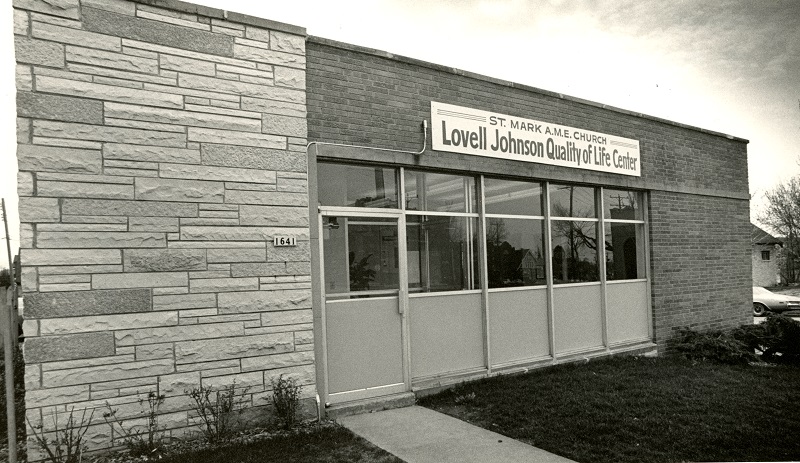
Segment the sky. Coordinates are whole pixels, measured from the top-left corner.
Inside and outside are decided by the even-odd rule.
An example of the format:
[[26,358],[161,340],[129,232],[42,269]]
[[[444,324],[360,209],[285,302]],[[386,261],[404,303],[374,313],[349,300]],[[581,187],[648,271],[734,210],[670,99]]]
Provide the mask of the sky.
[[[199,4],[305,27],[308,34],[376,49],[515,82],[747,139],[752,221],[757,221],[767,191],[800,172],[800,0],[411,0],[294,0],[286,2],[239,0],[193,0]],[[16,183],[12,10],[8,1],[0,13],[0,95],[0,194],[7,201],[12,249],[19,247]],[[0,267],[6,266],[5,245],[3,241]]]

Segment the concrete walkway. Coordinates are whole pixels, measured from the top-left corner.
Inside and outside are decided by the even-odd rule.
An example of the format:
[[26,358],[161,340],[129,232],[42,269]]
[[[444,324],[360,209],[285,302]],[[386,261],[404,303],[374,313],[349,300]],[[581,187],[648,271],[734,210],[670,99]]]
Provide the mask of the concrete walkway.
[[522,462],[529,463],[550,462],[567,463],[572,461],[567,459],[432,410],[417,406],[407,407],[338,418],[338,422],[358,435],[409,463],[467,463],[474,462],[511,463]]

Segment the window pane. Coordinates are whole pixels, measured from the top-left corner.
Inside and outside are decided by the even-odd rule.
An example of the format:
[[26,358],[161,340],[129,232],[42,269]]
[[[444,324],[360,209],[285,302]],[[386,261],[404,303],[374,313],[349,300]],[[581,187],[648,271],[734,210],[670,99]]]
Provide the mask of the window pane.
[[487,255],[489,288],[494,288],[537,285],[546,284],[543,230],[543,221],[539,220],[509,219],[499,218],[487,218]]
[[475,179],[471,177],[405,170],[406,210],[445,212],[472,212],[476,209],[475,202]]
[[540,183],[535,183],[485,178],[484,183],[485,211],[489,214],[531,215],[542,216],[542,187]]
[[337,206],[383,208],[398,208],[397,197],[396,170],[389,168],[338,164],[319,162],[318,167],[318,194],[319,204],[327,206]]
[[597,217],[596,212],[595,203],[594,188],[569,185],[550,184],[550,214],[554,217],[566,217],[593,218]]
[[323,238],[325,281],[326,294],[331,295],[364,291],[387,290],[399,289],[398,240],[397,224],[394,220],[389,222],[370,218],[323,217]]
[[643,241],[643,225],[639,224],[615,223],[605,223],[606,232],[605,243],[607,261],[606,266],[607,280],[617,280],[645,278],[645,269],[642,245]]
[[599,276],[597,254],[597,228],[595,222],[584,222],[553,220],[552,225],[552,245],[553,277],[554,283],[565,283],[599,281]]
[[643,220],[643,215],[641,205],[641,193],[627,190],[623,190],[603,189],[604,217],[608,219],[639,220]]
[[465,217],[425,216],[408,216],[407,229],[408,280],[410,290],[423,292],[465,290],[478,287],[478,268],[475,262],[477,255],[476,229],[477,219]]

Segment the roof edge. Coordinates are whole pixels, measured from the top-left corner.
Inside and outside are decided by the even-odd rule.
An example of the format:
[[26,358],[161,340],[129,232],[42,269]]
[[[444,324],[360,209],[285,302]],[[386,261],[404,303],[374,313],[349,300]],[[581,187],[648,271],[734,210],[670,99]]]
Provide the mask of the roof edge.
[[611,111],[622,114],[633,116],[728,139],[734,141],[749,144],[749,140],[731,135],[694,126],[604,104],[581,98],[546,90],[531,86],[442,65],[400,55],[380,50],[310,35],[308,35],[306,41],[342,49],[366,54],[401,62],[420,66],[447,73],[463,76],[499,85],[523,90],[557,98]]

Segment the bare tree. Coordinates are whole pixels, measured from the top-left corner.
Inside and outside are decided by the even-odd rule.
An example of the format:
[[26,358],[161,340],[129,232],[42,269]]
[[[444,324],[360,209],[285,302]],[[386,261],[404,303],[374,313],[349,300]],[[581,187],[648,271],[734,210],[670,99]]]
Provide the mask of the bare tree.
[[798,237],[800,237],[800,177],[795,177],[779,185],[764,194],[767,201],[766,209],[759,216],[759,221],[771,228],[784,237],[785,267],[783,271],[788,282],[795,282],[797,275],[795,264],[799,249]]

